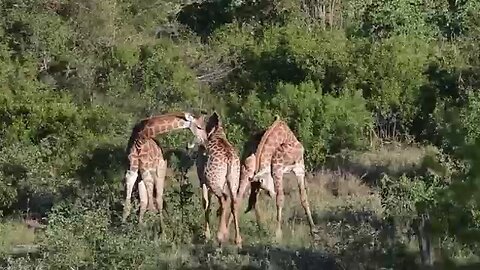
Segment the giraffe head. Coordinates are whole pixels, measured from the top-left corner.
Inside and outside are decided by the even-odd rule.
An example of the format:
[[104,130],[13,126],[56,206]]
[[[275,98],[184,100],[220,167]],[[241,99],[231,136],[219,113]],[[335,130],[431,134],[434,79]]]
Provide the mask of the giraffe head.
[[268,192],[269,197],[274,197],[276,193],[275,190],[274,185],[274,181],[272,175],[271,170],[266,169],[258,172],[253,176],[253,182],[259,182],[260,186],[260,188]]
[[206,122],[205,132],[208,138],[217,130],[222,128],[222,123],[220,118],[217,112],[215,110],[210,117],[208,119],[207,124]]
[[207,139],[207,137],[205,134],[205,125],[206,127],[205,118],[205,113],[203,112],[197,117],[194,116],[190,113],[186,112],[185,115],[185,127],[190,129],[194,135],[195,137],[193,141],[187,145],[188,148],[192,148],[197,144],[202,144],[206,143]]
[[195,133],[195,138],[192,142],[188,143],[187,148],[191,149],[198,145],[206,146],[209,137],[217,130],[222,127],[222,123],[218,114],[215,110],[210,117],[209,115],[208,120],[203,114],[201,121],[196,122],[201,124],[195,127],[195,131],[191,130]]

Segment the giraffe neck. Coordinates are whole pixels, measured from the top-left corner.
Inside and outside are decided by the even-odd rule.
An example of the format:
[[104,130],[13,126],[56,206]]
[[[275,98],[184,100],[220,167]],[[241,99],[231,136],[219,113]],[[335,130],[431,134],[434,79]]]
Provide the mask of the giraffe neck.
[[183,113],[171,113],[173,114],[168,114],[157,116],[145,119],[145,125],[143,130],[139,134],[140,136],[147,137],[154,137],[157,135],[163,134],[175,130],[187,128],[189,127],[190,122],[186,120]]
[[149,139],[153,139],[158,135],[166,133],[175,130],[189,128],[190,122],[185,119],[185,113],[181,112],[177,112],[175,113],[171,113],[155,116],[149,118],[143,119],[133,128],[131,136],[129,142],[128,149],[131,149],[134,144],[138,147],[143,144]]
[[209,153],[212,154],[218,151],[219,151],[226,154],[229,158],[232,157],[233,146],[230,143],[227,138],[223,128],[222,127],[218,127],[209,137],[208,141],[208,145],[207,148]]
[[210,135],[209,140],[212,140],[216,138],[226,138],[226,135],[224,130],[223,127],[219,126],[221,127],[217,127],[215,131]]
[[258,145],[255,156],[256,156],[256,165],[255,172],[266,171],[270,171],[270,167],[272,158],[275,151],[285,140],[285,132],[282,132],[283,128],[286,124],[279,119],[277,119],[264,134]]

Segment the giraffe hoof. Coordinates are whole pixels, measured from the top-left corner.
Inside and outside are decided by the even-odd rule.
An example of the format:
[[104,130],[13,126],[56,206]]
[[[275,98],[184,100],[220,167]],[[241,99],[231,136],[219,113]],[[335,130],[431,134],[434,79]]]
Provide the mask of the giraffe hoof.
[[225,241],[225,234],[221,232],[217,233],[217,240],[220,245],[222,245]]
[[242,239],[243,238],[239,237],[235,240],[235,243],[237,247],[237,248],[241,249],[242,247]]

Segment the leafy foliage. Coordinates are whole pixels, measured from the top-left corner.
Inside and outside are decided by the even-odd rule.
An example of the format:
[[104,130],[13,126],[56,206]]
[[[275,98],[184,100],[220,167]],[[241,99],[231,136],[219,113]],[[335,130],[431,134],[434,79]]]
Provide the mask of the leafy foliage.
[[[268,127],[276,114],[286,120],[305,147],[305,159],[309,172],[328,165],[330,157],[347,152],[367,152],[372,148],[397,141],[435,146],[441,153],[424,158],[424,162],[394,174],[380,165],[366,170],[357,164],[356,171],[362,171],[380,193],[386,216],[381,222],[392,218],[405,226],[404,237],[418,215],[430,214],[436,245],[454,257],[463,254],[477,255],[478,229],[478,168],[480,63],[478,41],[480,26],[478,1],[434,1],[404,0],[383,1],[333,0],[210,1],[50,0],[5,0],[0,3],[0,189],[0,213],[7,217],[26,211],[38,212],[49,217],[50,223],[43,241],[46,265],[102,268],[112,265],[123,268],[135,268],[141,260],[153,268],[170,263],[158,260],[149,261],[164,244],[156,241],[141,244],[140,234],[122,231],[114,222],[121,195],[122,175],[125,169],[125,146],[134,123],[141,118],[173,110],[215,109],[220,113],[228,136],[240,152],[249,135]],[[170,204],[167,225],[170,239],[178,246],[194,241],[200,230],[200,200],[192,185],[185,181],[192,159],[174,158],[168,161],[173,172],[172,182],[164,195]],[[184,130],[158,138],[164,150],[183,149],[191,134]],[[371,234],[365,241],[373,244],[381,235]],[[24,267],[29,262],[18,260],[18,267]],[[232,265],[242,260],[235,256]],[[449,213],[442,216],[433,213]]]

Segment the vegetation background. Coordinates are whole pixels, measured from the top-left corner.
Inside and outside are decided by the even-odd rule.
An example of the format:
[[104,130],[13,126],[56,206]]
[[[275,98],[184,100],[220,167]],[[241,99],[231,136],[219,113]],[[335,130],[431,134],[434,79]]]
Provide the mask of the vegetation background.
[[[250,0],[183,1],[173,0],[0,0],[0,12],[0,268],[6,269],[415,269],[430,265],[438,269],[457,269],[478,266],[480,248],[480,2],[472,0]],[[256,229],[253,213],[241,215],[241,229],[246,246],[238,252],[228,248],[219,253],[212,243],[204,244],[200,234],[203,221],[197,178],[189,158],[195,154],[183,150],[190,135],[186,130],[157,138],[168,154],[170,169],[165,197],[167,229],[159,236],[154,215],[150,215],[149,228],[138,229],[134,213],[125,226],[120,224],[126,156],[125,147],[132,127],[139,118],[174,110],[216,109],[223,117],[229,139],[241,150],[249,135],[268,126],[276,113],[284,117],[306,147],[309,195],[319,233],[311,242],[293,178],[288,178],[283,242],[273,243],[274,200],[263,197],[261,207],[266,214],[264,228]],[[34,215],[48,216],[48,226],[35,232],[22,222]],[[20,244],[39,245],[31,254],[18,249]]]

